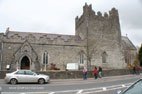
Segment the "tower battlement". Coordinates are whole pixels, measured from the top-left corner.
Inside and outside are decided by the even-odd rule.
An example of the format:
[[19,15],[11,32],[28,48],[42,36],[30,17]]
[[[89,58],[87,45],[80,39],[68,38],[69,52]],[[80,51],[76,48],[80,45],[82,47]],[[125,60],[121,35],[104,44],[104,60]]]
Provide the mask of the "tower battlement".
[[89,5],[88,6],[86,2],[85,5],[83,7],[83,13],[79,18],[78,15],[75,19],[75,24],[76,30],[80,25],[80,24],[86,20],[86,17],[89,21],[90,18],[93,18],[97,20],[105,20],[106,19],[107,20],[118,19],[118,21],[119,21],[118,17],[119,19],[118,15],[119,17],[118,12],[118,10],[114,8],[111,9],[108,13],[106,12],[103,13],[99,11],[97,12],[96,12],[92,9],[92,5],[91,4]]

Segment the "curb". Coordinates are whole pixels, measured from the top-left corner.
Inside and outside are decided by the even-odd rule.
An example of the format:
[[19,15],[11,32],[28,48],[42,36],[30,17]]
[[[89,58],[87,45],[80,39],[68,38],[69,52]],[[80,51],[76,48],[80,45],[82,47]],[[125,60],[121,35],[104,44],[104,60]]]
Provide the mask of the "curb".
[[[140,77],[142,76],[142,74],[138,75],[135,75],[131,74],[129,75],[125,75],[113,76],[109,76],[96,79],[97,80],[107,80],[108,79],[109,81],[110,77],[112,79],[120,79],[133,78],[131,77],[135,78]],[[70,81],[84,81],[83,78],[78,78],[76,79],[51,79],[51,81],[57,82]],[[94,78],[89,78],[86,80],[94,80]]]

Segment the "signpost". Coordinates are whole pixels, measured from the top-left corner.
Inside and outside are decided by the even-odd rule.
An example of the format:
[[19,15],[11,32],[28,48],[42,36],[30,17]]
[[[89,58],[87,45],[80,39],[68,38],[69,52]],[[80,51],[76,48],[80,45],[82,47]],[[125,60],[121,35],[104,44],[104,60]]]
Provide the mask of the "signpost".
[[78,63],[68,63],[67,66],[67,68],[65,69],[70,70],[78,70],[79,68],[79,67]]

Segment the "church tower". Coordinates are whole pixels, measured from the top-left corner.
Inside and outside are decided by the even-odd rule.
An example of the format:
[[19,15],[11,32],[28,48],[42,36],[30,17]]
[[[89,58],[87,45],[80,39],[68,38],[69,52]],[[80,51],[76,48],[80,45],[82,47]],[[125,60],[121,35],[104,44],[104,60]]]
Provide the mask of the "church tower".
[[80,36],[83,39],[85,39],[88,35],[90,39],[95,38],[106,38],[110,40],[112,40],[112,38],[116,40],[117,42],[121,42],[121,33],[120,28],[119,17],[118,10],[117,10],[114,8],[113,8],[109,11],[109,15],[108,13],[104,13],[104,14],[103,16],[101,12],[99,12],[95,13],[92,9],[92,5],[87,5],[87,4],[86,2],[84,7],[83,5],[83,13],[79,19],[78,15],[75,20],[75,25],[76,35]]
[[[110,13],[104,13],[104,15],[100,12],[96,12],[92,10],[92,5],[89,5],[85,4],[85,5],[83,8],[83,13],[80,18],[77,16],[75,20],[75,25],[76,33],[75,33],[76,35],[81,37],[86,43],[87,64],[90,66],[95,65],[97,62],[99,66],[99,63],[102,67],[104,64],[104,67],[111,66],[111,64],[112,63],[114,63],[111,57],[114,53],[117,56],[115,57],[116,59],[118,54],[120,58],[124,58],[121,56],[123,56],[121,52],[121,32],[120,27],[118,10],[117,10],[114,8],[113,8],[108,12]],[[124,63],[123,60],[118,64],[122,64],[120,65],[122,68],[123,64],[121,63]],[[105,64],[101,63],[104,62]],[[116,65],[114,64],[112,64],[112,65]],[[108,62],[110,63],[105,63]]]

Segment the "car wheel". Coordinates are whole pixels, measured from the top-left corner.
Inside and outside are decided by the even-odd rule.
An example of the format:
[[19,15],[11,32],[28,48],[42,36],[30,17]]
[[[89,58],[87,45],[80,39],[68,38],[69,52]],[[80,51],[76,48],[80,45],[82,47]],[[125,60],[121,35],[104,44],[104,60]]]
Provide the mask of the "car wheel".
[[17,80],[14,78],[13,77],[10,81],[10,83],[14,85],[17,84]]
[[38,81],[39,84],[44,84],[45,82],[46,81],[42,78],[41,77]]

